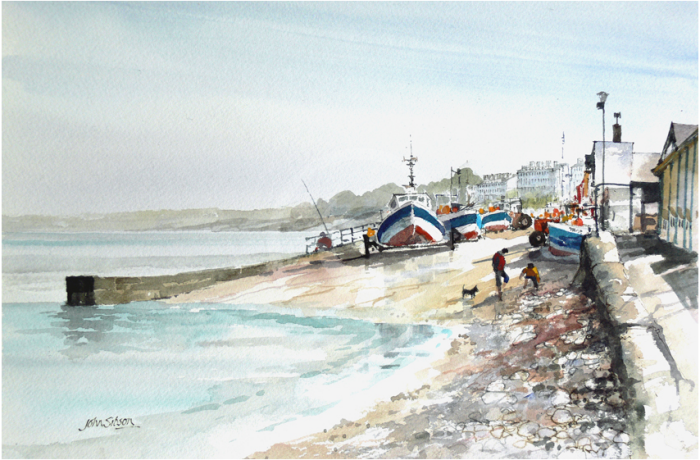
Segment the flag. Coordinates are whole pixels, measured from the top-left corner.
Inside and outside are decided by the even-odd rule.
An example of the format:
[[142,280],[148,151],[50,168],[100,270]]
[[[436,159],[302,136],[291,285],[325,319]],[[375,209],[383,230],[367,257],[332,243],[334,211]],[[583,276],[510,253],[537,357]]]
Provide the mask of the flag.
[[562,138],[562,144],[566,143],[565,142],[565,136],[563,131]]

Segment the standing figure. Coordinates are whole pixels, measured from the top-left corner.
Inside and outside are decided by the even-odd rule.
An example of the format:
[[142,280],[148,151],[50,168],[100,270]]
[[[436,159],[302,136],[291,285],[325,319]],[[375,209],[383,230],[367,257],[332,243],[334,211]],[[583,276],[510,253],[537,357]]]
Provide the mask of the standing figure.
[[376,234],[376,230],[375,230],[370,226],[367,230],[366,234],[363,235],[364,244],[365,246],[365,257],[369,259],[370,249],[373,247],[381,252],[382,248],[377,242]]
[[534,285],[535,292],[538,288],[540,280],[540,276],[538,270],[533,263],[528,263],[527,267],[523,269],[521,273],[520,278],[521,279],[525,278],[525,283],[524,281],[523,289],[527,289],[528,280],[532,280]]
[[492,260],[492,266],[495,274],[497,291],[499,300],[503,301],[502,296],[502,286],[501,288],[503,282],[507,284],[510,279],[505,271],[505,267],[506,261],[504,255],[508,253],[508,248],[503,248],[502,250],[495,253]]

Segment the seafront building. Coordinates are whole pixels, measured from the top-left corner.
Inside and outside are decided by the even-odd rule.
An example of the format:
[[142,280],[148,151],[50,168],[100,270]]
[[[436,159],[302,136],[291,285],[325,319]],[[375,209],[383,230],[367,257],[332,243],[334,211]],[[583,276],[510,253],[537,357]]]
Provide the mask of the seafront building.
[[653,169],[653,173],[660,181],[660,193],[658,204],[660,211],[660,217],[658,221],[657,232],[660,238],[688,251],[698,251],[698,227],[693,225],[698,218],[698,201],[697,197],[698,181],[697,145],[698,141],[698,125],[690,125],[671,123],[667,137],[657,165]]
[[603,230],[622,232],[646,231],[647,227],[654,228],[657,218],[659,206],[659,179],[652,174],[652,170],[660,158],[660,153],[653,153],[634,152],[634,142],[621,142],[621,125],[615,124],[613,132],[613,142],[594,141],[592,150],[595,160],[595,164],[593,177],[595,186],[591,192],[600,207],[600,224]]
[[479,203],[487,203],[505,198],[526,197],[549,197],[555,200],[564,200],[572,198],[575,192],[575,187],[583,181],[584,171],[584,162],[581,157],[574,165],[552,161],[532,161],[520,168],[515,174],[509,173],[492,174],[483,176],[483,182],[467,191],[471,197],[475,197],[475,201]]
[[578,158],[576,163],[570,166],[570,186],[569,193],[573,194],[575,190],[575,187],[579,185],[583,181],[585,169],[584,159]]
[[517,195],[517,179],[515,175],[511,173],[497,173],[483,176],[482,183],[477,186],[476,191],[476,201],[479,203],[486,203],[499,200],[504,197],[511,197]]
[[567,178],[568,172],[568,165],[559,163],[556,161],[530,161],[528,165],[523,166],[516,172],[517,180],[517,189],[520,197],[550,196],[557,199],[570,196],[570,185],[571,181]]

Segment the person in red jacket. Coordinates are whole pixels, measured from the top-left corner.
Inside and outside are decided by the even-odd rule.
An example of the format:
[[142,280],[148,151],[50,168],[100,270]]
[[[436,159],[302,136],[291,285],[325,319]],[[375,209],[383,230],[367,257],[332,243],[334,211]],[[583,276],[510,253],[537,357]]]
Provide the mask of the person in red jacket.
[[505,271],[505,265],[506,263],[505,256],[508,252],[508,248],[503,248],[502,250],[495,253],[492,260],[492,266],[495,274],[497,291],[498,293],[498,297],[502,302],[502,284],[503,282],[507,284],[510,279]]

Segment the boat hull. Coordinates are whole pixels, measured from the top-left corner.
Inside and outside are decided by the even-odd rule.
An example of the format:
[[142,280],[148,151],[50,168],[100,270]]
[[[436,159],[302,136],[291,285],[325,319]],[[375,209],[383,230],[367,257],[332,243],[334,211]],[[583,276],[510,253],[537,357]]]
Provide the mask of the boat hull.
[[438,216],[444,225],[447,232],[455,229],[467,240],[478,240],[481,235],[482,219],[480,214],[473,210],[463,210],[456,213],[445,214]]
[[435,213],[413,202],[409,202],[399,207],[382,221],[377,232],[378,242],[383,245],[396,247],[419,244],[438,243],[444,241],[445,228]]
[[506,211],[496,211],[492,212],[486,213],[482,216],[482,226],[484,231],[489,232],[503,231],[511,227],[512,219]]
[[549,223],[548,227],[549,231],[549,252],[556,256],[560,256],[579,255],[583,238],[590,232],[588,227],[573,226],[564,224],[553,223]]

